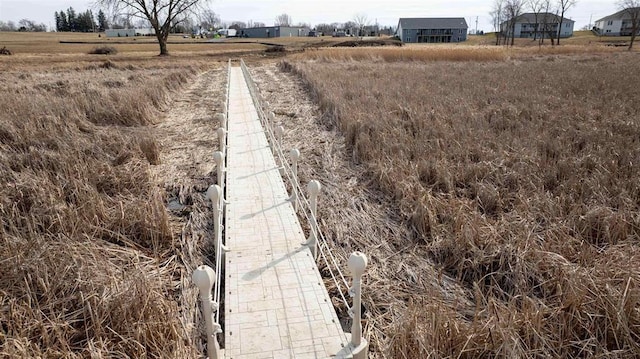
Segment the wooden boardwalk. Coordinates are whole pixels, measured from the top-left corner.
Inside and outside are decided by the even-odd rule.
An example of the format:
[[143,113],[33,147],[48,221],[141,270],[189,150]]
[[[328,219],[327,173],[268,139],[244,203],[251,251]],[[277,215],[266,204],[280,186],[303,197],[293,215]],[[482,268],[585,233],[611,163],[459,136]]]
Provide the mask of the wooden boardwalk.
[[226,254],[225,275],[225,357],[229,359],[252,358],[328,358],[343,355],[350,336],[343,332],[310,250],[303,244],[306,240],[288,196],[266,138],[240,67],[231,67],[230,79],[228,123],[227,174],[226,198],[229,203],[225,208],[225,241],[231,251]]

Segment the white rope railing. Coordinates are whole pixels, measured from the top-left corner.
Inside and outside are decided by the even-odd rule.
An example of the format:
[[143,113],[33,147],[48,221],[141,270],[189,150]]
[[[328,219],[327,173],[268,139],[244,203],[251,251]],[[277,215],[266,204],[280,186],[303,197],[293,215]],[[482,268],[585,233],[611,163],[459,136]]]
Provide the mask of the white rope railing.
[[[291,149],[290,154],[294,166],[290,165],[284,154],[282,143],[283,129],[279,126],[275,127],[275,115],[270,111],[267,116],[268,103],[262,101],[256,85],[245,63],[241,59],[241,67],[256,109],[281,172],[290,184],[292,193],[291,198],[295,210],[309,223],[311,233],[310,234],[308,244],[313,245],[312,250],[315,259],[319,256],[325,262],[331,278],[337,287],[340,298],[348,311],[349,316],[353,319],[351,348],[355,358],[366,358],[367,342],[362,336],[360,302],[360,278],[366,265],[366,258],[363,253],[355,252],[349,260],[349,265],[353,273],[353,286],[350,287],[327,240],[318,223],[316,209],[316,198],[314,198],[313,191],[317,197],[320,185],[315,181],[311,181],[309,188],[311,203],[305,196],[299,195],[304,193],[297,178],[297,162],[301,153],[296,149]],[[353,299],[353,306],[350,306],[343,292],[347,291]],[[317,191],[314,190],[316,186],[313,182],[317,183]],[[359,258],[352,260],[354,255]],[[353,268],[352,264],[356,266],[357,270]],[[299,207],[303,211],[297,211]]]
[[222,286],[223,258],[224,252],[228,250],[223,243],[224,213],[226,181],[225,177],[227,146],[227,133],[231,63],[229,59],[227,70],[227,81],[222,102],[222,112],[217,114],[215,118],[219,121],[220,127],[217,132],[220,147],[219,151],[214,152],[213,158],[217,166],[217,185],[210,185],[205,196],[211,201],[213,215],[214,229],[213,241],[215,256],[214,262],[215,270],[206,265],[201,265],[193,272],[192,279],[193,283],[199,288],[201,303],[207,336],[207,353],[209,359],[223,359],[217,335],[223,332],[220,323],[220,314],[221,296],[223,291]]
[[[271,113],[267,116],[264,110],[265,106],[261,102],[257,87],[245,63],[241,59],[241,67],[247,83],[255,106],[268,138],[270,144],[277,159],[277,162],[292,188],[292,199],[294,202],[294,209],[302,208],[301,214],[309,224],[311,229],[311,237],[314,237],[318,242],[318,252],[314,256],[320,255],[325,262],[332,278],[336,285],[341,298],[347,308],[351,308],[343,294],[343,290],[350,292],[348,283],[338,264],[338,261],[328,245],[327,239],[317,223],[317,216],[312,213],[311,204],[307,198],[298,194],[304,193],[298,180],[296,171],[289,164],[285,156],[279,140],[275,133],[273,117]],[[290,152],[295,153],[299,156],[299,152],[295,149]]]

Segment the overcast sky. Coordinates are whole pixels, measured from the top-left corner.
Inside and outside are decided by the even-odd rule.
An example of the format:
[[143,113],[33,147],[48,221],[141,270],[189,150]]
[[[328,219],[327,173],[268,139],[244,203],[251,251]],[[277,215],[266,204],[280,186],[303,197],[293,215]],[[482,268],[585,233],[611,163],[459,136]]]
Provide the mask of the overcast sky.
[[[319,1],[299,0],[214,0],[209,2],[209,7],[221,16],[222,20],[228,22],[236,20],[246,22],[250,20],[262,22],[268,25],[272,25],[276,16],[283,13],[289,14],[294,23],[305,22],[314,25],[320,23],[345,22],[353,19],[354,15],[362,13],[366,15],[373,24],[376,20],[381,25],[397,25],[399,17],[465,17],[470,29],[475,29],[477,16],[479,30],[492,31],[489,13],[493,0],[353,0],[349,1],[339,0],[323,0]],[[91,7],[94,1],[80,0],[0,0],[0,20],[17,22],[24,17],[54,27],[54,12],[73,7],[77,12],[89,9],[97,10]],[[576,21],[576,30],[592,22],[617,11],[615,0],[578,0],[577,4],[568,12],[567,16]]]

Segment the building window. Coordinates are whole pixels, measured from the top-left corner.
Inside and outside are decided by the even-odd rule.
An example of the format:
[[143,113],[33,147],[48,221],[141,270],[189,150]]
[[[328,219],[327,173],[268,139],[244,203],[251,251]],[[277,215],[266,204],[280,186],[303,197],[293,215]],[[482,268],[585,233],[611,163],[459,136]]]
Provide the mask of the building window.
[[613,25],[613,21],[611,20],[610,19],[607,23],[608,27],[609,26]]
[[406,37],[405,43],[406,42],[411,42],[411,41],[410,37]]

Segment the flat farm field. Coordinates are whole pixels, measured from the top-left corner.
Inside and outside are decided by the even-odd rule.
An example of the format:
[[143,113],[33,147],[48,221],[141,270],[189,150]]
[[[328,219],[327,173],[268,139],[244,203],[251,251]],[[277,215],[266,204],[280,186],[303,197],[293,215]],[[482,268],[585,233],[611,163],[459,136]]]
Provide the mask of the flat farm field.
[[[373,343],[388,358],[467,357],[634,357],[640,354],[640,182],[640,64],[637,53],[577,51],[573,54],[537,55],[524,51],[516,56],[503,56],[499,50],[488,49],[467,58],[439,61],[430,54],[410,58],[386,54],[370,48],[366,56],[354,58],[354,51],[309,52],[281,62],[280,68],[299,75],[321,108],[324,126],[339,130],[354,161],[365,168],[373,186],[385,194],[414,234],[412,238],[367,238],[367,248],[389,247],[388,259],[374,258],[364,295],[369,314],[365,332],[376,334]],[[395,251],[412,245],[421,256],[411,259],[412,266],[392,279],[382,275],[398,255]]]

